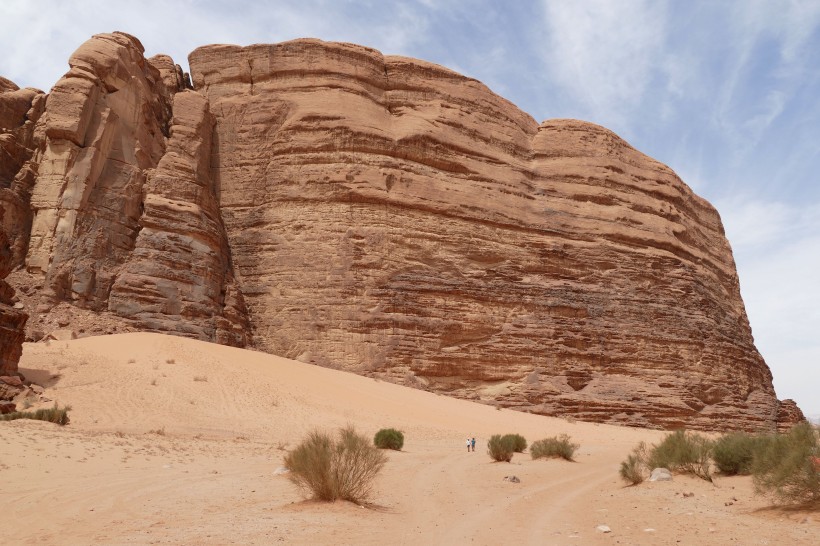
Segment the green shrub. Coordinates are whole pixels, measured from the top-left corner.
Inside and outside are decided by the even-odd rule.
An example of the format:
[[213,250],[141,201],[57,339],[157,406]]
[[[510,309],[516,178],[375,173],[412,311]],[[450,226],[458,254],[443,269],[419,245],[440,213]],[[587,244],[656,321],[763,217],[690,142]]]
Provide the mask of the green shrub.
[[521,453],[527,448],[527,442],[525,438],[519,434],[506,434],[502,439],[507,442],[509,442],[512,447],[514,452]]
[[659,468],[665,468],[671,471],[692,474],[706,480],[711,481],[711,458],[712,442],[701,435],[694,433],[690,433],[680,430],[667,436],[660,444],[653,446],[649,452],[647,465],[650,469]]
[[769,436],[767,441],[756,451],[751,468],[756,491],[759,493],[773,495],[777,501],[788,504],[793,503],[820,502],[820,469],[817,468],[814,457],[820,456],[820,445],[818,441],[818,432],[808,423],[804,422],[795,426],[786,434]]
[[503,436],[499,435],[493,435],[488,442],[488,453],[493,460],[500,462],[510,462],[515,452],[513,435],[507,435]]
[[573,461],[575,452],[580,445],[572,443],[570,437],[566,434],[562,434],[558,436],[544,439],[534,442],[530,448],[530,452],[532,459],[545,458],[562,458],[568,461]]
[[0,416],[0,421],[9,421],[19,419],[29,419],[40,420],[55,423],[62,426],[68,424],[70,420],[67,413],[71,410],[71,406],[65,406],[60,409],[56,403],[53,408],[47,408],[30,411],[14,412]]
[[404,436],[402,432],[391,428],[389,429],[382,429],[378,431],[374,437],[374,445],[379,448],[384,449],[391,449],[400,451],[402,449],[404,441]]
[[312,493],[313,498],[328,501],[340,499],[358,503],[365,501],[371,494],[373,480],[386,462],[386,456],[369,442],[367,438],[356,433],[352,426],[338,430],[338,438],[334,439],[331,435],[316,431],[310,433],[302,443],[286,455],[284,464],[291,471],[287,475],[291,481],[304,491]]
[[714,443],[712,457],[715,465],[721,473],[728,475],[750,475],[755,454],[761,451],[769,441],[770,436],[755,435],[739,432],[725,434]]
[[644,481],[648,472],[647,462],[648,456],[646,443],[641,442],[621,464],[619,473],[623,479],[632,485],[636,485]]

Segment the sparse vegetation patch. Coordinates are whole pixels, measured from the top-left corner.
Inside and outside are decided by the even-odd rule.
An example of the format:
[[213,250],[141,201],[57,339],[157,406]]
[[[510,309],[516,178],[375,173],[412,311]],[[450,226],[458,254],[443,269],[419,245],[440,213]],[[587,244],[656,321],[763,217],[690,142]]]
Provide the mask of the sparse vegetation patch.
[[820,506],[820,468],[817,463],[817,457],[820,457],[820,444],[817,430],[808,423],[804,422],[793,427],[787,434],[773,435],[759,445],[754,455],[751,467],[755,488],[758,493],[771,495],[779,502],[785,504],[810,503]]
[[653,446],[649,452],[647,464],[650,469],[659,468],[665,468],[673,472],[691,474],[711,482],[711,464],[712,442],[707,438],[699,434],[679,430],[669,435],[659,444]]
[[336,439],[329,434],[317,431],[311,432],[305,440],[285,456],[284,464],[290,471],[286,476],[301,489],[311,494],[314,499],[332,501],[339,499],[359,503],[366,501],[370,496],[374,479],[387,460],[385,454],[371,444],[369,439],[357,433],[353,427],[349,426],[339,430]]
[[528,445],[526,439],[522,435],[518,434],[508,434],[504,436],[505,441],[509,442],[513,446],[513,451],[519,453],[523,453],[526,449]]
[[0,416],[0,421],[8,421],[20,419],[29,419],[45,421],[57,424],[63,426],[69,423],[68,411],[72,410],[70,406],[65,406],[61,408],[56,404],[51,408],[44,408],[33,411],[14,412]]
[[621,477],[631,485],[636,485],[644,481],[649,471],[647,465],[648,455],[647,446],[643,441],[638,446],[634,448],[631,454],[621,464],[619,472]]
[[487,453],[492,459],[498,462],[510,462],[515,452],[515,448],[513,435],[493,435],[489,440]]
[[562,434],[558,436],[535,441],[530,448],[530,452],[532,459],[547,458],[562,458],[568,461],[574,461],[574,455],[580,444],[572,443],[569,435]]
[[723,436],[714,442],[712,457],[716,467],[724,475],[747,475],[751,473],[753,461],[756,453],[760,451],[771,437],[767,435],[756,435],[740,432],[733,432]]
[[384,449],[391,449],[399,451],[402,449],[404,441],[404,436],[402,432],[392,428],[388,429],[382,429],[378,431],[374,437],[374,445],[379,448]]

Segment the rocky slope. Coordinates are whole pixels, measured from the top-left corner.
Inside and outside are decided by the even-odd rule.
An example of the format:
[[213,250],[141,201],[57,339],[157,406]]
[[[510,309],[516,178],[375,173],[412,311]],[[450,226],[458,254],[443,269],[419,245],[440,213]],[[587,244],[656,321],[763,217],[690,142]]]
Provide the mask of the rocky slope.
[[[10,276],[33,315],[28,334],[33,338],[65,324],[89,333],[144,329],[251,347],[283,356],[531,412],[634,425],[673,427],[762,429],[799,418],[799,409],[777,401],[767,366],[755,348],[740,295],[734,263],[717,212],[665,166],[645,156],[605,128],[574,120],[536,121],[476,81],[424,61],[386,56],[362,46],[308,40],[244,47],[215,45],[199,48],[189,56],[194,90],[187,90],[186,75],[165,55],[146,60],[136,38],[119,33],[95,36],[70,57],[70,72],[52,89],[37,127],[29,184],[31,221],[19,213],[11,229],[24,250],[14,255],[21,269]],[[18,177],[24,168],[4,161],[4,168]]]

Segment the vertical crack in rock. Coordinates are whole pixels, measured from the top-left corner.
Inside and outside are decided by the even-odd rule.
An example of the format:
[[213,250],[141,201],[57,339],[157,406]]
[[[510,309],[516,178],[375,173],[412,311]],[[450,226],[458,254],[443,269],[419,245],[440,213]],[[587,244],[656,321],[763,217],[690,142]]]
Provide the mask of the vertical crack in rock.
[[144,191],[144,211],[140,220],[141,229],[130,257],[114,284],[108,309],[120,316],[132,318],[141,329],[179,334],[239,346],[246,346],[248,326],[241,294],[233,278],[227,241],[210,175],[211,141],[214,121],[205,98],[196,92],[183,90],[173,96],[173,116],[166,152],[155,169],[150,173]]
[[213,121],[206,98],[190,90],[185,73],[165,54],[146,59],[138,39],[123,33],[96,35],[80,47],[69,59],[70,69],[49,94],[42,125],[42,151],[30,198],[30,209],[34,211],[24,271],[16,272],[11,277],[18,287],[39,286],[38,294],[28,294],[37,313],[29,328],[29,338],[38,339],[44,331],[69,324],[85,333],[109,333],[136,329],[171,333],[244,347],[249,340],[246,311],[241,292],[234,277],[223,224],[209,169]]

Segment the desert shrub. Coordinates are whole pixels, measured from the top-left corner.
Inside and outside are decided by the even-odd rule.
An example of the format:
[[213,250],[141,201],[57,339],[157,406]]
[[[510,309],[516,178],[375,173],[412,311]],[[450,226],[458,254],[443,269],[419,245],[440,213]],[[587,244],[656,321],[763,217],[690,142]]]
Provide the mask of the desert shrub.
[[720,472],[727,475],[750,475],[755,454],[764,449],[771,437],[762,435],[755,435],[739,432],[735,432],[724,435],[716,441],[713,446],[712,459]]
[[310,493],[316,499],[330,501],[340,499],[358,503],[365,501],[370,496],[374,479],[386,461],[386,456],[369,442],[367,438],[357,433],[351,426],[339,430],[337,439],[326,433],[315,431],[310,433],[304,441],[286,455],[284,462],[289,471],[288,478],[302,490]]
[[401,450],[404,442],[404,436],[402,432],[391,428],[389,429],[382,429],[378,431],[374,437],[374,445],[379,448],[386,449]]
[[568,461],[573,461],[575,452],[580,445],[572,443],[570,437],[566,434],[562,434],[558,436],[535,441],[530,448],[530,452],[532,459],[545,458],[562,458]]
[[621,464],[619,472],[621,477],[626,481],[632,485],[636,485],[644,481],[649,470],[647,466],[648,455],[646,443],[640,441],[640,444],[634,448],[631,454]]
[[527,441],[522,435],[518,434],[508,434],[503,437],[504,441],[509,442],[512,447],[514,452],[521,453],[527,448]]
[[513,435],[507,435],[503,436],[499,435],[493,435],[488,442],[488,450],[487,452],[493,460],[500,462],[510,462],[515,452]]
[[30,411],[14,412],[0,416],[0,421],[8,421],[20,419],[29,419],[40,420],[55,423],[62,426],[68,424],[70,420],[67,413],[71,410],[71,406],[65,406],[60,409],[56,403],[52,408],[46,408]]
[[755,488],[758,493],[773,495],[777,501],[788,504],[793,503],[820,502],[820,471],[814,458],[820,456],[820,444],[818,444],[818,432],[808,423],[804,422],[795,426],[786,434],[769,436],[767,441],[756,450],[751,467]]
[[671,471],[692,474],[706,480],[711,481],[711,459],[712,442],[704,436],[679,430],[669,435],[659,444],[654,446],[650,449],[647,464],[649,468],[665,468]]

